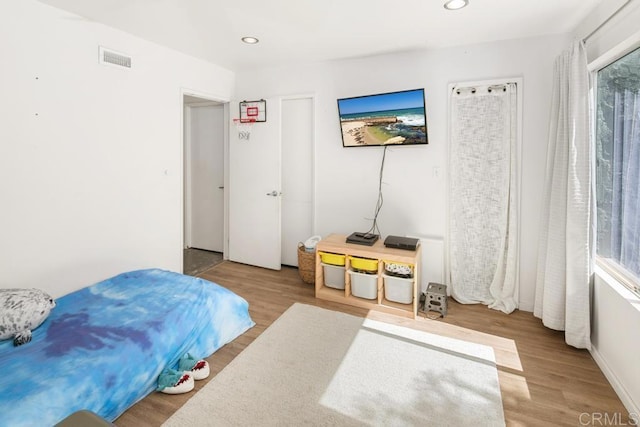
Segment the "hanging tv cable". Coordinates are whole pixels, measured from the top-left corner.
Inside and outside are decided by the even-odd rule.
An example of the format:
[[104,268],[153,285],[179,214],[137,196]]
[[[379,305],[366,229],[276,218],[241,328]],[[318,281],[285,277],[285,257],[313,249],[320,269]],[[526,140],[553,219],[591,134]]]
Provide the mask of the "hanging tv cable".
[[379,177],[378,197],[374,213],[374,216],[372,226],[367,232],[367,234],[376,234],[381,235],[377,222],[378,215],[383,205],[383,195],[382,190],[383,176],[384,166],[386,155],[386,151],[388,147],[385,145],[384,147],[382,159],[380,168]]

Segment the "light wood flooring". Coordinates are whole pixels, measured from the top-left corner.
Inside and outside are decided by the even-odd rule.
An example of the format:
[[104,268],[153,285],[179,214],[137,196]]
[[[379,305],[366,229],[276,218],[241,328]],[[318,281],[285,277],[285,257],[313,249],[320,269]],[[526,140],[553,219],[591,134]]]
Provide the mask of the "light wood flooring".
[[305,284],[299,277],[297,269],[285,267],[280,272],[225,261],[198,276],[225,286],[249,301],[250,312],[256,326],[208,358],[211,368],[211,376],[206,380],[196,382],[196,390],[183,395],[169,395],[153,393],[132,407],[115,421],[116,426],[159,426],[242,351],[293,303],[299,302],[401,325],[464,340],[492,346],[495,350],[506,424],[510,426],[568,426],[591,425],[592,414],[609,414],[609,419],[619,420],[621,425],[630,425],[627,412],[588,351],[575,349],[564,344],[563,333],[547,329],[531,313],[518,311],[507,315],[480,305],[461,305],[449,299],[448,314],[444,319],[431,320],[423,317],[412,320],[340,304],[315,299],[313,286]]

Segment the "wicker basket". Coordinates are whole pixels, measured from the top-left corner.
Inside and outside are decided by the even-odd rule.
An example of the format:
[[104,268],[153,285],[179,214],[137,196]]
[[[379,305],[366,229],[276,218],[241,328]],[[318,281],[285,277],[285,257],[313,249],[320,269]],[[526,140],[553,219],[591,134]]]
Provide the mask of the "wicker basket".
[[304,244],[300,243],[298,245],[298,265],[299,273],[303,281],[308,284],[315,284],[315,252],[307,252],[305,249]]

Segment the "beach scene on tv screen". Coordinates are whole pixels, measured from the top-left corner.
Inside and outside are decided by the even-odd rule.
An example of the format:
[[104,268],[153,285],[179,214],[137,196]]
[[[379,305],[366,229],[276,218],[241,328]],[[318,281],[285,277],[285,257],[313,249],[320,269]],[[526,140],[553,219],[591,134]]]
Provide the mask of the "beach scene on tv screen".
[[427,144],[426,120],[423,89],[341,99],[338,100],[338,105],[344,147],[359,146],[372,146],[394,144]]

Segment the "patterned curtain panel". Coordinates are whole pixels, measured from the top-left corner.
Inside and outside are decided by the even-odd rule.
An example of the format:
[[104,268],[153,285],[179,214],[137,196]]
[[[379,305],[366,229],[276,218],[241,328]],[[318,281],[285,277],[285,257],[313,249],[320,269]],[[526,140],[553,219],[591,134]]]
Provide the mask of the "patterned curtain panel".
[[508,314],[517,308],[518,276],[518,234],[517,141],[517,87],[515,83],[466,87],[455,87],[450,95],[449,208],[448,252],[449,276],[452,296],[461,303],[482,303]]

